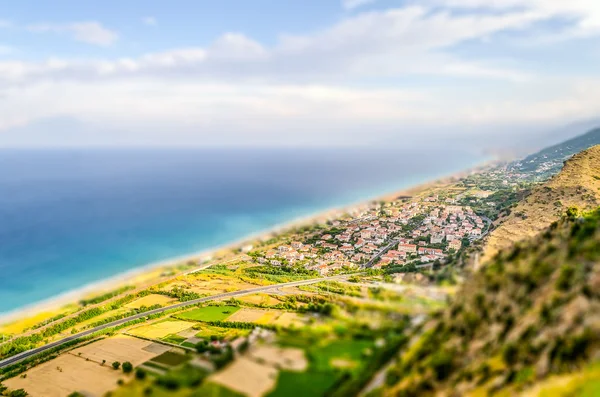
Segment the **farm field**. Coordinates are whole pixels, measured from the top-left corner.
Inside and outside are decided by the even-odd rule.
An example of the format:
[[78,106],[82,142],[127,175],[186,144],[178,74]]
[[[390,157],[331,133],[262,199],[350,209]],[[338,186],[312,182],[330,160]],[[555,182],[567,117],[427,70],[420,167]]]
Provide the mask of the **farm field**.
[[281,346],[295,346],[304,349],[309,360],[308,368],[304,371],[291,371],[283,369],[279,374],[275,388],[269,393],[267,397],[279,397],[313,395],[322,395],[332,386],[341,375],[340,369],[358,371],[364,361],[364,356],[373,346],[371,341],[365,341],[349,339],[344,339],[311,344],[301,336],[295,336],[281,340]]
[[135,300],[125,305],[124,307],[130,309],[138,309],[143,306],[148,307],[156,305],[166,306],[177,302],[177,299],[169,297],[164,295],[156,294],[151,294]]
[[10,323],[4,324],[0,326],[0,334],[8,335],[15,334],[19,334],[25,331],[30,328],[50,319],[58,315],[66,315],[73,312],[77,309],[76,305],[72,305],[55,311],[51,311],[39,313],[29,317]]
[[276,305],[283,302],[275,297],[275,296],[267,294],[250,294],[252,295],[243,296],[238,298],[241,302],[253,304],[258,305],[271,306]]
[[224,370],[210,376],[207,381],[221,385],[231,390],[241,393],[250,397],[260,397],[264,395],[275,386],[278,370],[268,365],[261,364],[247,357],[240,357],[231,364]]
[[202,324],[197,330],[195,337],[203,339],[209,339],[212,335],[216,335],[220,339],[230,341],[240,336],[244,336],[250,333],[250,330],[246,329],[225,328],[217,327],[209,325]]
[[222,321],[226,319],[234,313],[241,309],[236,306],[205,306],[182,313],[178,315],[178,317],[185,320],[206,321]]
[[297,328],[306,325],[307,321],[307,317],[298,313],[292,312],[283,312],[279,317],[274,320],[273,324],[276,325],[288,328],[289,327],[295,327]]
[[116,336],[98,341],[74,350],[70,353],[84,359],[88,359],[93,362],[100,363],[104,360],[109,364],[115,361],[123,362],[128,361],[136,366],[155,357],[171,349],[171,347],[125,335],[116,335]]
[[242,308],[242,309],[233,314],[227,318],[227,321],[236,322],[254,322],[258,320],[264,316],[268,312],[267,310],[248,308]]
[[166,337],[169,335],[178,333],[192,328],[195,324],[185,321],[167,319],[169,320],[163,320],[155,323],[134,328],[129,331],[130,334],[153,339],[158,339]]
[[23,389],[32,396],[49,397],[64,397],[76,391],[85,395],[102,396],[107,392],[116,388],[118,379],[124,378],[124,374],[111,368],[109,363],[102,367],[99,363],[92,361],[86,361],[86,359],[72,354],[66,353],[55,359],[35,367],[26,372],[27,377],[16,377],[3,382],[9,389]]

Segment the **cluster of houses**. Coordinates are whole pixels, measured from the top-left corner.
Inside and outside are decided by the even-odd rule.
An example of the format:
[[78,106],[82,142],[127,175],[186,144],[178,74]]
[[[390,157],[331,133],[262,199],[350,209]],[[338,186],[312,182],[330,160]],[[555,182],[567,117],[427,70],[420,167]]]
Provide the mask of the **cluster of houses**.
[[[449,252],[459,250],[465,237],[473,239],[481,236],[485,227],[484,221],[468,207],[449,205],[447,200],[441,201],[435,195],[421,200],[407,203],[393,203],[383,208],[384,215],[380,217],[382,209],[379,205],[373,205],[349,219],[332,221],[331,230],[320,234],[313,233],[306,239],[312,243],[296,241],[268,250],[263,256],[256,259],[261,263],[266,263],[276,266],[301,264],[324,275],[343,267],[356,267],[369,261],[393,241],[398,241],[397,246],[388,249],[378,260],[374,267],[380,267],[392,264],[401,265],[411,262],[432,262],[444,259]],[[419,219],[420,223],[414,224],[414,219]]]

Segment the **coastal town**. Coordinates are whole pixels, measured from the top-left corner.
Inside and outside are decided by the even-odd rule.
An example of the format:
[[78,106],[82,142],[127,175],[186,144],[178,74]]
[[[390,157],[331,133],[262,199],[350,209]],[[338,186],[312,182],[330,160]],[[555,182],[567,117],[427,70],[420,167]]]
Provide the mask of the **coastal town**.
[[319,227],[305,235],[303,241],[292,241],[264,251],[255,251],[251,253],[257,263],[275,266],[301,265],[310,270],[318,271],[320,275],[327,275],[343,269],[373,268],[381,269],[387,266],[403,266],[410,264],[427,267],[444,264],[449,254],[453,254],[486,234],[491,222],[488,218],[476,214],[471,207],[456,204],[462,197],[441,199],[437,194],[414,200],[406,198],[388,203],[373,203],[364,208],[357,208],[350,214],[342,219],[329,221],[326,227]]

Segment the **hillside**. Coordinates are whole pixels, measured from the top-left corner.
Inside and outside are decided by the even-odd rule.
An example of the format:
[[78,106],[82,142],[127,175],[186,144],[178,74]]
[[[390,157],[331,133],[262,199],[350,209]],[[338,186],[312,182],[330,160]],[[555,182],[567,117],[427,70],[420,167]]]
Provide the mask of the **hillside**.
[[534,188],[529,196],[519,203],[508,216],[498,220],[499,225],[490,235],[487,242],[484,260],[488,259],[501,249],[510,246],[515,242],[529,238],[534,236],[559,218],[566,208],[575,207],[586,210],[600,206],[600,145],[589,148],[566,161],[562,170],[549,181]]
[[510,171],[524,174],[528,174],[532,179],[544,180],[555,174],[561,169],[563,162],[573,155],[600,143],[600,128],[596,128],[586,133],[556,145],[551,146],[531,155],[520,161],[513,163]]
[[498,255],[483,269],[466,282],[450,307],[425,325],[419,338],[401,356],[398,364],[387,374],[387,387],[380,393],[386,396],[465,396],[504,395],[593,396],[600,390],[600,304],[600,208],[582,217],[571,213],[571,217],[555,223],[540,235]]

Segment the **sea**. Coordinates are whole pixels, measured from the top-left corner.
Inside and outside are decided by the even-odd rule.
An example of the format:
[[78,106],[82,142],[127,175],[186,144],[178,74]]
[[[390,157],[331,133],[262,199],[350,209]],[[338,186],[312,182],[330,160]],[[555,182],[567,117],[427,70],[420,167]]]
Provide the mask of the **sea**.
[[413,150],[393,148],[376,149],[208,148],[194,149],[0,149],[0,315],[18,310],[62,294],[152,263],[210,249],[324,210],[345,206],[470,168],[487,160],[483,154],[457,150]]

